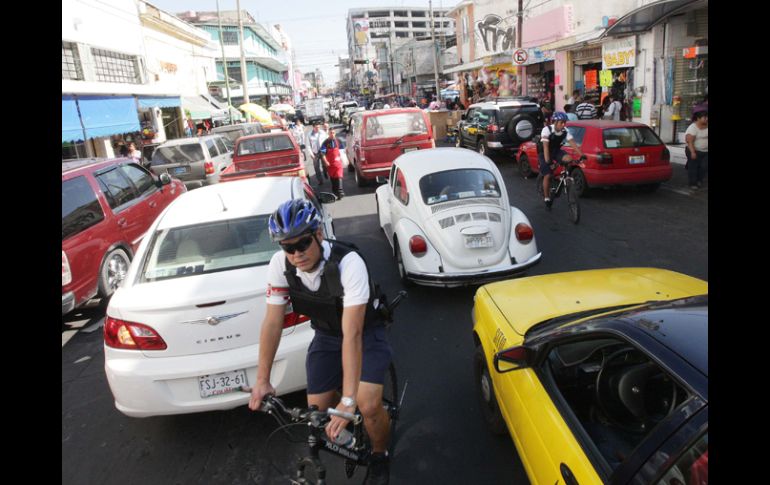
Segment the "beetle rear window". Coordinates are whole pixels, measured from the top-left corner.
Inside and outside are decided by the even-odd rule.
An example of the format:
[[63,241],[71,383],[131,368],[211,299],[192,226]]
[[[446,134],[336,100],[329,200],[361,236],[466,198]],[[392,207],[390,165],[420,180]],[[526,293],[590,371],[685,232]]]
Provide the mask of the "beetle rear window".
[[612,128],[603,130],[604,148],[632,148],[646,146],[658,146],[663,144],[662,142],[652,130],[646,127],[634,127]]
[[494,175],[487,170],[479,169],[459,169],[433,173],[422,177],[419,182],[420,190],[424,203],[428,205],[449,201],[468,198],[483,197],[499,198],[501,194],[499,185]]
[[293,149],[293,145],[287,135],[281,135],[277,136],[242,140],[241,141],[238,147],[238,155],[247,155],[267,152]]

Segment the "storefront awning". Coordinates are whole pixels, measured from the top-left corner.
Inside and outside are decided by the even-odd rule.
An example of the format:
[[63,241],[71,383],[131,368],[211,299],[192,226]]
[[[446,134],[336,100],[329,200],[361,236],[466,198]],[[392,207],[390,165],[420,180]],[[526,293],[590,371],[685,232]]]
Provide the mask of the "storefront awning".
[[138,96],[139,106],[141,108],[148,108],[157,107],[161,108],[180,107],[181,103],[179,96],[173,97],[158,97]]
[[93,96],[76,96],[80,112],[80,116],[87,138],[102,137],[137,131],[141,129],[138,117],[135,97]]
[[79,116],[76,102],[74,98],[70,96],[62,96],[62,143],[74,140],[80,140],[84,139],[83,131]]
[[182,97],[182,105],[184,109],[190,113],[190,117],[194,120],[201,120],[213,118],[219,115],[221,110],[210,103],[208,100],[201,96],[186,97]]
[[607,29],[605,36],[619,36],[645,32],[666,19],[670,16],[695,7],[703,7],[707,6],[707,0],[661,0],[656,2],[648,4],[637,9],[622,17],[614,24]]

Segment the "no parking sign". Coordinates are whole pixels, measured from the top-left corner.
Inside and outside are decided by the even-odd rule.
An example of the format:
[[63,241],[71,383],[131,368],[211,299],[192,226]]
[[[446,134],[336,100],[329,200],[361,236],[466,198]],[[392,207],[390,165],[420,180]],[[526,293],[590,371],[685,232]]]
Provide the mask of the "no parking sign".
[[526,50],[519,48],[513,54],[513,60],[515,64],[520,65],[524,64],[527,60],[528,58],[528,54]]

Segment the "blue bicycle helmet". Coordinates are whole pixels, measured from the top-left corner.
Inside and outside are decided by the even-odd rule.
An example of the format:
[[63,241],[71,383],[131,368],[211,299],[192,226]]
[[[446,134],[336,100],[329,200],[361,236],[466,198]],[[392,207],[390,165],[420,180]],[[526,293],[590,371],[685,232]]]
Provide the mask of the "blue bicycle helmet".
[[275,212],[270,217],[268,221],[268,226],[272,242],[276,242],[296,237],[306,233],[310,233],[316,230],[320,225],[321,221],[321,217],[317,210],[310,201],[303,199],[292,199],[281,204]]
[[552,120],[555,124],[558,120],[559,121],[567,122],[568,120],[566,113],[562,112],[554,112],[552,116]]

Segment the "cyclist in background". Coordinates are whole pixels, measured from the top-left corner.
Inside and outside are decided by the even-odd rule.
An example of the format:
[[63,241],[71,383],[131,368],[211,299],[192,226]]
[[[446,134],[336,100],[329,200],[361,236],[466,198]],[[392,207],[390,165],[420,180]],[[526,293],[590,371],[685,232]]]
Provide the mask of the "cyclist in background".
[[554,162],[560,161],[568,161],[572,159],[562,148],[562,144],[566,140],[582,159],[584,155],[565,126],[568,119],[564,112],[555,112],[552,117],[553,125],[547,125],[543,128],[538,146],[539,169],[543,177],[544,202],[547,210],[550,210],[552,203],[550,196],[550,186],[551,180],[555,166]]
[[[256,383],[251,390],[250,410],[259,410],[263,397],[276,391],[270,383],[271,370],[281,336],[286,305],[291,303],[293,311],[310,317],[315,334],[309,348],[306,360],[308,405],[324,410],[334,406],[340,411],[353,414],[357,406],[364,419],[364,426],[371,440],[373,452],[366,484],[387,484],[389,480],[389,458],[387,452],[391,419],[382,404],[383,384],[393,353],[384,326],[384,317],[377,311],[383,297],[378,295],[365,262],[353,247],[337,241],[324,240],[320,215],[313,204],[303,199],[295,199],[282,203],[269,219],[268,225],[272,240],[278,242],[282,249],[273,256],[268,268],[267,311],[262,323]],[[326,428],[327,435],[334,441],[349,421],[334,415]],[[336,391],[341,388],[342,395],[340,402],[336,404]]]

